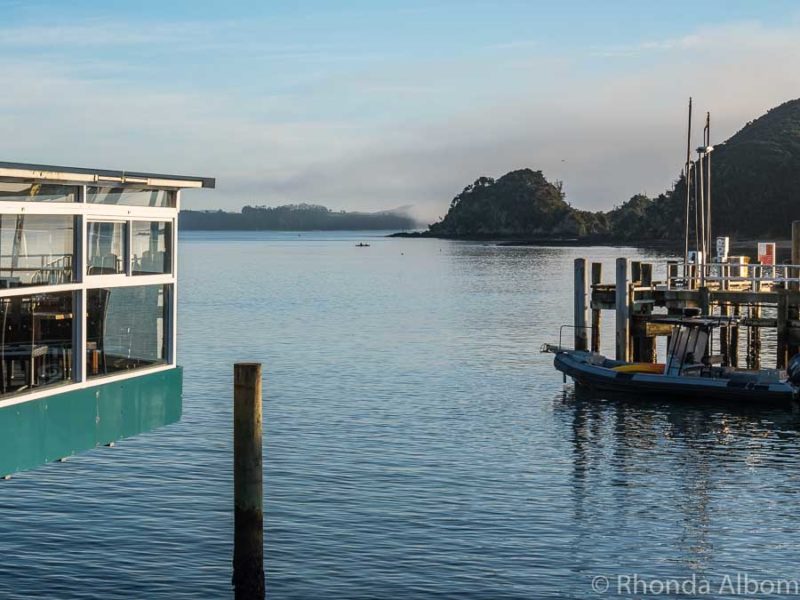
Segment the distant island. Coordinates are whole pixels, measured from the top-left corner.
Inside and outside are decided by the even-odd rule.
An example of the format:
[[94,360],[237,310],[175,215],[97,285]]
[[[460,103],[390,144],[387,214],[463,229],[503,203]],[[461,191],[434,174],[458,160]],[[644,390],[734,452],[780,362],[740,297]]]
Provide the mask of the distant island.
[[[576,209],[567,202],[560,182],[549,182],[539,170],[522,169],[510,172],[496,180],[489,177],[480,177],[454,198],[445,217],[422,232],[396,235],[464,239],[490,239],[502,241],[567,243],[669,243],[683,240],[684,230],[686,187],[683,172],[678,176],[671,189],[653,199],[638,193],[618,207],[606,212],[593,212]],[[735,239],[751,239],[759,237],[788,238],[790,222],[800,218],[800,99],[786,102],[746,125],[726,142],[716,145],[712,157],[713,220],[715,233],[728,235]]]
[[239,212],[186,210],[180,212],[180,229],[185,230],[254,230],[299,231],[374,230],[411,230],[419,227],[419,223],[409,215],[407,207],[377,212],[359,212],[333,211],[323,206],[307,204],[295,204],[274,207],[246,206]]

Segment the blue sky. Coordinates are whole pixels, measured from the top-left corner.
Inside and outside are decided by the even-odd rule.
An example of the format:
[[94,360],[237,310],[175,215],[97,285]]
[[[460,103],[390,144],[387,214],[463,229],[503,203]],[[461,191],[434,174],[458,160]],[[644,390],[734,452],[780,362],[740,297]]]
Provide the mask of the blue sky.
[[569,201],[582,208],[607,209],[640,191],[655,194],[668,187],[680,168],[686,98],[693,94],[700,110],[712,110],[717,137],[726,137],[770,107],[800,95],[800,6],[793,2],[525,2],[521,1],[289,2],[131,2],[97,1],[49,2],[0,0],[0,67],[9,79],[0,89],[0,159],[211,175],[219,178],[219,190],[186,197],[189,206],[234,209],[244,204],[321,203],[335,208],[380,209],[409,204],[428,221],[442,214],[454,194],[480,175],[496,176],[520,166],[542,169],[549,178],[563,180]]

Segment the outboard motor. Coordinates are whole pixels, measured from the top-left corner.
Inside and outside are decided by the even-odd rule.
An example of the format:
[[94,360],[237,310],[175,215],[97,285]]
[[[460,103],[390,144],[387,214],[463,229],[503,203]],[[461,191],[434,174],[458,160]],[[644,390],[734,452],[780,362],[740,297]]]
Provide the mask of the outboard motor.
[[796,386],[800,386],[800,353],[793,356],[789,362],[787,368],[787,373],[789,381]]

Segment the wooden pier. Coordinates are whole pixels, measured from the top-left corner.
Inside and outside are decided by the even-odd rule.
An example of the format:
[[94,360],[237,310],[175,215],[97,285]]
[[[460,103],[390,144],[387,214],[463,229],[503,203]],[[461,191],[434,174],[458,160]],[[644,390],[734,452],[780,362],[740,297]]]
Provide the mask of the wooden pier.
[[[714,361],[726,366],[760,369],[763,331],[774,329],[776,341],[775,368],[784,369],[790,358],[800,351],[800,220],[792,224],[792,265],[776,265],[722,263],[685,265],[677,260],[659,264],[617,258],[612,282],[603,282],[602,264],[582,258],[575,259],[574,316],[574,348],[600,352],[602,311],[613,311],[615,315],[615,359],[642,362],[657,362],[656,341],[658,337],[672,335],[672,325],[657,322],[661,316],[717,315],[724,321],[717,338],[713,341]],[[662,277],[654,278],[659,270]]]

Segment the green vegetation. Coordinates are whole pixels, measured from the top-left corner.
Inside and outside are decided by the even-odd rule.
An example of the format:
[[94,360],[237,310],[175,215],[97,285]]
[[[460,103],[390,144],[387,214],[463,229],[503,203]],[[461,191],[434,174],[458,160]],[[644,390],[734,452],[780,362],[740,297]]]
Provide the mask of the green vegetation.
[[[652,199],[639,193],[612,211],[594,213],[575,209],[565,201],[560,182],[549,183],[540,171],[524,169],[511,172],[496,180],[482,176],[454,198],[448,213],[441,222],[433,224],[425,234],[434,237],[489,238],[513,240],[572,239],[601,242],[678,241],[683,239],[686,189],[682,173],[672,189]],[[757,237],[787,237],[789,223],[800,218],[800,100],[792,100],[777,107],[750,123],[724,143],[716,146],[712,156],[712,194],[713,232],[741,239]]]
[[348,230],[403,230],[414,229],[419,224],[408,215],[405,208],[372,213],[333,211],[323,206],[303,204],[272,207],[257,207],[245,206],[240,213],[217,211],[181,211],[180,216],[180,227],[184,230],[275,230],[279,231]]

